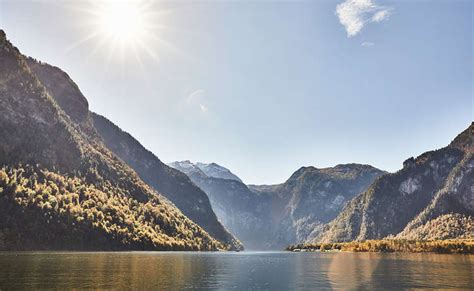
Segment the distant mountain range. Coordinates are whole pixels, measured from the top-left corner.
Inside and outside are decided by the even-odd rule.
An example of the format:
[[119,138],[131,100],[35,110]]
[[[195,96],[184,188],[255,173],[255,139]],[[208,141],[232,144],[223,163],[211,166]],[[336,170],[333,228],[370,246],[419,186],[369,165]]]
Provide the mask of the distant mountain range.
[[271,229],[270,222],[271,211],[268,207],[270,201],[268,195],[259,195],[251,190],[243,183],[238,179],[224,179],[206,175],[197,165],[186,160],[181,162],[174,162],[169,165],[181,171],[189,176],[191,180],[208,194],[211,204],[219,219],[227,229],[242,241],[246,249],[258,249],[269,248]]
[[367,165],[350,164],[346,165],[339,165],[333,168],[318,169],[313,167],[304,167],[295,172],[284,184],[268,186],[247,185],[243,184],[240,179],[223,179],[207,175],[198,167],[198,163],[194,164],[188,161],[170,163],[174,167],[188,175],[194,182],[208,194],[214,209],[219,218],[227,228],[241,240],[247,248],[254,249],[282,248],[291,243],[305,241],[314,229],[336,217],[346,202],[364,190],[379,176],[385,172]]
[[311,233],[336,217],[347,202],[360,193],[366,190],[372,184],[371,183],[386,172],[368,165],[354,164],[343,164],[328,168],[302,167],[291,176],[287,181],[280,185],[263,191],[273,197],[277,196],[279,201],[283,201],[281,220],[277,220],[275,241],[287,245],[292,242],[304,242],[310,237]]
[[349,164],[329,168],[319,169],[312,167],[304,167],[295,172],[285,183],[277,185],[245,185],[238,179],[231,180],[217,178],[206,174],[197,165],[188,161],[171,163],[170,165],[185,173],[208,194],[218,217],[229,230],[242,240],[245,245],[252,249],[280,248],[290,243],[311,242],[337,242],[357,240],[392,238],[419,240],[474,238],[474,168],[473,153],[474,127],[472,123],[468,128],[456,137],[451,144],[444,148],[424,153],[416,158],[409,158],[403,164],[404,168],[396,173],[387,173],[367,165]]
[[228,169],[215,163],[204,163],[198,162],[194,164],[188,160],[183,161],[178,161],[170,163],[169,166],[176,169],[180,169],[189,175],[198,175],[202,177],[208,177],[221,179],[234,180],[240,182],[242,182],[238,176],[237,176]]
[[[53,249],[136,250],[196,250],[241,249],[241,244],[227,232],[217,220],[210,206],[207,196],[184,175],[164,165],[130,136],[120,130],[104,118],[89,112],[88,103],[76,84],[60,69],[24,56],[7,40],[4,32],[0,31],[0,163],[2,167],[0,171],[0,249]],[[181,211],[172,203],[168,199],[181,207]]]
[[196,166],[203,171],[206,176],[210,177],[224,179],[233,180],[237,181],[242,182],[239,177],[238,177],[228,169],[219,165],[215,163],[209,163],[209,164],[197,162]]

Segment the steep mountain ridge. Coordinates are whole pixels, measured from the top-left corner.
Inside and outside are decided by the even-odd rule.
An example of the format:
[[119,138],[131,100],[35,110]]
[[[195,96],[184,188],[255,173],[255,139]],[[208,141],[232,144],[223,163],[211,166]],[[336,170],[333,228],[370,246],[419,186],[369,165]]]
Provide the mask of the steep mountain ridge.
[[[82,153],[80,145],[80,140],[75,133],[78,130],[66,122],[67,116],[61,112],[54,102],[31,72],[18,49],[10,44],[7,40],[4,32],[0,30],[1,75],[0,92],[1,96],[0,103],[1,117],[0,140],[0,162],[4,164],[21,162],[26,163],[38,162],[47,165],[61,165],[62,169],[69,170],[79,167],[81,163],[80,157]],[[63,148],[57,145],[64,145]]]
[[[429,225],[434,225],[432,220],[445,215],[452,214],[456,217],[467,215],[467,219],[474,214],[474,178],[473,174],[474,162],[472,155],[473,151],[473,123],[467,129],[459,134],[449,146],[441,149],[424,153],[415,159],[411,158],[405,161],[403,169],[396,173],[385,175],[372,184],[369,189],[352,200],[338,216],[335,220],[313,234],[313,241],[320,241],[324,242],[375,239],[394,236],[401,238],[408,237],[427,237],[422,234],[417,235],[417,228],[420,232]],[[472,237],[474,232],[469,225],[465,225],[464,232]]]
[[189,176],[191,180],[203,190],[208,195],[215,213],[224,226],[240,240],[244,245],[246,249],[262,249],[267,248],[268,241],[270,236],[269,232],[270,228],[268,224],[268,217],[272,213],[264,206],[268,204],[265,195],[260,196],[248,189],[247,186],[238,180],[232,179],[224,179],[207,176],[199,167],[189,161],[171,162],[169,165]]
[[214,239],[201,228],[186,217],[165,198],[154,191],[141,181],[135,172],[109,151],[97,137],[87,116],[78,112],[87,104],[80,102],[78,107],[72,106],[69,110],[72,116],[62,110],[28,65],[24,56],[7,40],[4,32],[0,31],[0,117],[0,165],[2,165],[0,187],[0,245],[7,249],[167,249],[183,250],[188,249],[216,250],[229,248]]
[[90,125],[89,105],[87,100],[81,92],[76,83],[74,83],[67,73],[58,68],[45,63],[43,63],[30,57],[25,57],[28,66],[34,75],[39,79],[41,83],[58,104],[71,119],[75,123],[83,125],[86,124]]
[[212,236],[235,249],[242,249],[241,245],[222,225],[218,220],[211,206],[209,199],[206,194],[198,187],[183,173],[162,163],[154,154],[146,149],[134,138],[129,134],[125,132],[103,116],[94,113],[92,114],[94,125],[99,134],[108,148],[135,170],[142,180],[168,198],[188,217],[206,230]]

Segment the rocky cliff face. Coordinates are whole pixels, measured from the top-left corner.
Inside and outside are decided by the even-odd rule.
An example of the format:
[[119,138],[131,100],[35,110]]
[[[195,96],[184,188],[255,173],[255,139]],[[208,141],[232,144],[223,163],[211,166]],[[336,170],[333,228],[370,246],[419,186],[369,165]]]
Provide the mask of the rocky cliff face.
[[395,236],[402,238],[438,238],[457,237],[461,233],[473,235],[472,224],[465,224],[461,230],[457,230],[451,235],[434,235],[434,232],[426,232],[428,226],[438,223],[448,225],[454,221],[471,221],[474,213],[474,180],[473,171],[474,167],[473,152],[473,124],[458,136],[449,146],[438,150],[425,153],[415,159],[411,158],[404,162],[404,168],[396,173],[383,176],[370,186],[368,190],[355,198],[348,204],[336,219],[314,234],[314,241],[343,241],[373,239]]
[[[134,171],[107,149],[91,126],[92,122],[88,114],[87,102],[73,88],[77,88],[71,80],[56,89],[55,84],[69,78],[64,74],[48,72],[41,76],[34,74],[38,67],[30,68],[26,59],[7,39],[4,32],[0,31],[0,163],[0,246],[4,249],[171,249],[181,250],[190,249],[212,250],[229,248],[212,238],[209,234],[186,217],[165,198],[142,182]],[[65,106],[64,111],[55,99]],[[42,84],[43,77],[47,85]]]
[[219,218],[228,229],[233,233],[250,249],[280,249],[291,243],[305,241],[315,228],[328,222],[338,214],[347,201],[366,189],[374,180],[384,172],[370,166],[353,164],[339,165],[333,168],[318,169],[313,167],[304,167],[295,172],[284,184],[268,186],[245,185],[238,180],[216,178],[207,176],[201,171],[196,170],[197,166],[186,161],[172,163],[171,165],[189,175],[191,179],[209,195],[212,204]]
[[309,239],[313,232],[324,224],[335,218],[340,212],[347,202],[360,193],[366,190],[375,179],[384,174],[384,172],[368,165],[350,164],[345,164],[329,168],[320,169],[312,167],[304,167],[295,172],[285,183],[273,190],[277,195],[286,199],[285,207],[278,235],[288,244],[292,242],[303,242]]
[[83,95],[77,86],[67,74],[58,68],[36,60],[30,57],[25,57],[28,66],[34,75],[40,80],[42,85],[46,88],[49,94],[54,98],[57,103],[71,119],[76,123],[86,123],[90,121],[88,101]]
[[232,179],[224,179],[207,176],[198,166],[188,161],[182,161],[180,162],[174,162],[169,165],[173,167],[189,176],[194,183],[207,193],[211,202],[213,208],[217,216],[224,226],[242,242],[246,249],[265,249],[269,247],[270,228],[268,223],[271,210],[266,207],[269,203],[269,199],[264,195],[260,196],[249,190],[247,186],[238,180]]
[[82,153],[81,140],[78,132],[68,121],[68,117],[57,105],[27,65],[25,58],[20,54],[19,50],[9,43],[3,31],[0,31],[0,55],[1,61],[0,82],[0,125],[0,160],[1,164],[26,163],[39,163],[49,166],[57,166],[65,170],[71,170],[79,168],[82,162],[81,157]]

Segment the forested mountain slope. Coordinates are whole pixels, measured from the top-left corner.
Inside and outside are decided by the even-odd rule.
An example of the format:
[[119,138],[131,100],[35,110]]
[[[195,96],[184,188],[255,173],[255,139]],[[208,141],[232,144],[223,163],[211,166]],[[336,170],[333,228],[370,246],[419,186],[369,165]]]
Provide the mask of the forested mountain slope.
[[[0,31],[0,163],[0,248],[5,249],[109,249],[190,250],[210,250],[225,249],[229,247],[217,241],[201,228],[185,216],[165,198],[141,181],[135,172],[106,148],[93,129],[86,102],[82,99],[63,110],[52,97],[47,86],[43,85],[28,65],[25,57],[7,40],[4,32]],[[69,94],[65,92],[51,90],[52,94]]]
[[93,113],[94,126],[108,148],[135,170],[142,180],[172,201],[185,215],[203,228],[216,239],[237,249],[241,249],[241,244],[228,232],[218,220],[211,206],[209,199],[204,191],[198,187],[183,173],[162,163],[154,154],[146,149],[134,138],[129,134],[125,132],[103,116]]

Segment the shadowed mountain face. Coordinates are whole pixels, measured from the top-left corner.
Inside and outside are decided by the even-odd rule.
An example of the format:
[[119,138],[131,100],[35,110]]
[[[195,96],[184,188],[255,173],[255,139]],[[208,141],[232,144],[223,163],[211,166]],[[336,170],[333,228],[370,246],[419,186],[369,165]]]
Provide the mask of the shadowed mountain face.
[[202,227],[215,238],[231,246],[235,249],[241,249],[241,245],[222,225],[218,220],[211,206],[209,199],[206,194],[198,187],[183,173],[162,163],[155,155],[146,149],[135,139],[129,134],[123,131],[106,118],[94,113],[92,114],[95,127],[102,138],[107,147],[136,171],[143,181],[157,190],[169,199],[188,217]]
[[267,207],[272,204],[269,195],[259,195],[249,190],[247,186],[238,180],[216,178],[207,176],[200,168],[188,161],[170,163],[170,165],[188,175],[194,183],[207,193],[216,214],[225,227],[241,241],[246,249],[263,249],[268,248],[272,227],[270,224],[271,209]]
[[103,141],[106,147],[131,167],[140,177],[144,182],[151,186],[173,202],[186,216],[202,227],[215,238],[233,248],[240,249],[241,245],[219,222],[212,209],[207,195],[190,181],[188,177],[180,172],[164,164],[152,153],[146,149],[128,133],[124,132],[105,117],[89,112],[87,102],[75,83],[60,69],[47,64],[38,62],[30,58],[27,61],[29,66],[41,82],[45,84],[48,91],[66,113],[71,116],[71,119],[96,138]]
[[133,170],[108,149],[95,131],[86,100],[67,75],[54,67],[46,66],[45,71],[41,71],[42,65],[31,59],[27,59],[7,40],[4,31],[0,32],[0,166],[0,249],[44,249],[145,250],[209,250],[226,249],[231,247],[216,240],[182,213],[164,197],[144,183]]
[[[343,241],[373,239],[378,239],[390,236],[396,236],[400,238],[421,239],[431,239],[465,237],[473,237],[472,220],[474,213],[474,162],[473,153],[474,125],[472,124],[447,147],[434,151],[426,152],[415,159],[411,158],[404,162],[404,168],[396,173],[383,176],[371,185],[369,189],[352,200],[335,220],[313,234],[313,241]],[[433,225],[440,226],[435,230],[428,230]]]
[[270,248],[279,249],[291,243],[305,241],[314,229],[336,217],[346,202],[364,190],[379,176],[384,172],[370,166],[353,164],[339,165],[333,168],[318,169],[313,167],[305,167],[298,170],[284,184],[268,186],[245,185],[239,180],[222,179],[208,176],[197,166],[187,161],[182,162],[175,162],[170,165],[189,175],[191,179],[209,195],[212,205],[223,224],[243,242],[245,246],[251,249],[266,249]]
[[374,180],[385,173],[385,172],[368,165],[352,164],[345,164],[329,168],[320,169],[312,167],[304,167],[295,172],[287,181],[275,189],[271,192],[284,199],[285,205],[282,216],[285,217],[279,223],[277,237],[286,243],[291,241],[300,242],[306,241],[314,230],[319,228],[324,224],[335,218],[340,212],[346,203],[354,197],[368,188]]

